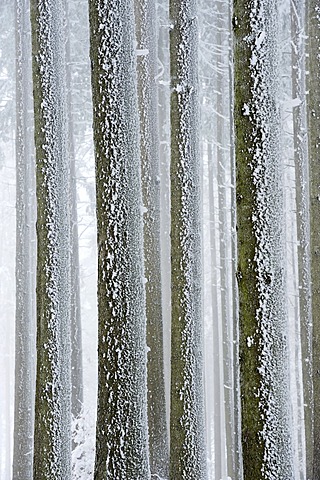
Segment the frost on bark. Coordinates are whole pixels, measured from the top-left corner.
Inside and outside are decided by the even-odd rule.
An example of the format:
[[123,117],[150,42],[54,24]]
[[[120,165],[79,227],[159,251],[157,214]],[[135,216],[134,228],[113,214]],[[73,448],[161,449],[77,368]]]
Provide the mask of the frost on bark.
[[148,416],[149,438],[149,457],[151,474],[163,478],[168,478],[168,470],[169,460],[164,377],[163,338],[163,322],[161,298],[161,290],[160,223],[160,165],[157,106],[158,101],[156,80],[157,66],[156,6],[154,0],[135,0],[135,10],[137,53],[138,95],[140,123],[140,143],[142,174],[142,192],[144,219],[144,250],[146,286],[147,343],[148,349]]
[[64,58],[63,11],[61,0],[31,0],[32,51],[33,55],[33,79],[36,161],[37,205],[37,364],[34,447],[34,479],[71,479],[71,400],[70,337],[70,303],[69,252],[70,248],[69,195],[69,167],[67,155],[67,126]]
[[307,479],[312,479],[313,457],[313,396],[312,373],[312,324],[311,291],[310,250],[310,222],[308,150],[307,127],[305,65],[305,0],[290,0],[292,64],[292,91],[293,111],[294,155],[296,186],[297,233],[298,239],[297,249],[298,253],[299,299],[303,385],[303,393],[306,452],[306,467]]
[[91,43],[90,50],[92,69],[94,136],[96,168],[98,250],[98,406],[97,414],[95,479],[134,480],[145,480],[150,478],[148,458],[146,346],[146,330],[143,255],[143,239],[141,174],[139,148],[139,125],[136,83],[136,66],[134,46],[134,13],[132,0],[90,0],[89,5]]
[[308,79],[308,122],[309,144],[309,167],[310,189],[310,239],[311,261],[312,309],[312,314],[313,334],[312,338],[313,360],[313,380],[314,402],[313,408],[314,432],[313,465],[313,479],[320,479],[320,405],[319,401],[320,395],[320,263],[319,259],[320,251],[320,179],[320,78],[320,58],[319,54],[320,48],[320,6],[318,0],[309,0],[307,3],[308,45],[308,51],[309,55],[308,66],[309,74]]
[[15,343],[15,391],[14,424],[13,475],[14,480],[31,480],[33,475],[33,440],[34,418],[35,368],[35,199],[34,195],[35,183],[35,166],[33,133],[33,116],[31,56],[31,41],[29,0],[16,0],[15,4],[16,20],[16,320]]
[[172,23],[170,33],[171,107],[171,258],[172,272],[171,276],[172,308],[171,343],[171,407],[170,430],[170,479],[201,480],[207,478],[204,424],[204,397],[202,347],[202,291],[200,181],[200,160],[198,140],[198,102],[197,53],[197,39],[198,35],[196,2],[192,0],[170,0],[170,18]]
[[277,74],[277,2],[273,0],[236,0],[234,4],[233,24],[234,34],[236,173],[237,189],[238,266],[237,275],[239,292],[240,352],[240,372],[242,415],[242,439],[244,478],[265,479],[293,478],[293,464],[290,432],[288,376],[288,352],[286,336],[286,315],[284,303],[283,208],[282,175],[279,150],[279,116]]

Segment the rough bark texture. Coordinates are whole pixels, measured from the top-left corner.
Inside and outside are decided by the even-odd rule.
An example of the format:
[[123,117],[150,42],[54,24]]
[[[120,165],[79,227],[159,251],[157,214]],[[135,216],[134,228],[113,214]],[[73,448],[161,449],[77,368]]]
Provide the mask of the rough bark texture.
[[99,480],[110,478],[117,480],[145,480],[150,478],[148,459],[146,343],[146,330],[143,257],[143,237],[141,175],[139,148],[139,127],[134,44],[134,13],[132,0],[90,0],[89,5],[93,98],[94,136],[96,168],[98,250],[98,334],[99,338],[98,353],[98,403],[96,437],[96,457],[94,479]]
[[149,438],[149,457],[151,473],[167,479],[169,460],[164,377],[163,336],[163,323],[161,297],[162,286],[161,277],[160,236],[160,166],[157,103],[158,102],[156,85],[157,65],[156,9],[154,0],[135,0],[135,8],[137,52],[138,92],[140,123],[140,143],[142,174],[142,186],[144,213],[144,250],[146,285],[147,345],[148,349],[148,416]]
[[30,8],[28,0],[16,0],[15,4],[16,18],[16,320],[15,343],[15,392],[14,425],[13,474],[13,478],[17,480],[31,480],[33,473],[33,440],[34,418],[35,366],[35,200],[34,192],[35,186],[35,166],[33,132],[33,116],[31,54]]
[[68,480],[71,476],[71,380],[70,357],[70,265],[69,252],[70,248],[69,195],[69,168],[67,154],[67,120],[65,100],[66,96],[65,86],[63,20],[63,10],[61,0],[31,0],[32,45],[33,53],[33,80],[35,128],[37,192],[37,363],[34,456],[34,478]]
[[200,480],[207,479],[204,424],[203,366],[202,357],[202,295],[200,183],[200,161],[198,141],[198,90],[197,67],[197,38],[198,34],[196,1],[192,0],[171,0],[170,5],[170,18],[172,23],[170,33],[171,105],[171,258],[172,272],[171,276],[172,306],[171,345],[171,407],[170,430],[170,478],[177,480]]
[[320,180],[320,79],[319,75],[320,69],[320,59],[319,55],[320,47],[320,9],[319,2],[315,0],[309,0],[307,10],[308,36],[309,40],[308,51],[309,55],[308,98],[308,121],[309,143],[309,163],[310,185],[310,226],[311,273],[312,291],[312,313],[313,335],[312,341],[313,357],[313,373],[314,407],[313,417],[314,421],[313,473],[313,480],[320,480],[320,404],[319,400],[320,396],[320,263],[319,259],[320,253]]
[[242,438],[244,478],[259,479],[293,478],[292,461],[292,451],[289,426],[288,383],[288,362],[286,332],[286,318],[284,306],[283,235],[282,229],[283,199],[280,156],[279,151],[279,107],[277,103],[277,2],[272,0],[236,0],[234,4],[233,23],[234,33],[235,103],[235,124],[237,188],[238,269],[237,274],[239,292],[240,326],[240,371],[242,414]]

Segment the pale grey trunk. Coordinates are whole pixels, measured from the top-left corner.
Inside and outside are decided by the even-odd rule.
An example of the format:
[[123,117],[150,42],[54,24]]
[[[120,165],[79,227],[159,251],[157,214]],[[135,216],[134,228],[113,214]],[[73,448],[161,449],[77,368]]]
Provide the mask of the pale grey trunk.
[[13,475],[14,480],[31,480],[33,476],[33,439],[34,417],[35,375],[35,274],[36,243],[35,234],[35,152],[34,147],[32,86],[30,12],[29,0],[15,0],[16,18],[16,315],[15,338],[15,389],[14,422]]
[[158,71],[157,76],[158,98],[158,108],[160,169],[160,213],[161,259],[162,297],[162,310],[164,329],[164,367],[167,423],[169,429],[170,417],[170,346],[171,342],[170,337],[171,311],[171,273],[170,250],[170,76],[169,33],[169,7],[168,0],[160,0],[157,4],[158,38]]
[[308,163],[308,149],[307,126],[305,71],[305,4],[304,0],[290,0],[292,63],[292,98],[294,103],[293,110],[294,155],[296,186],[297,237],[299,288],[299,303],[303,385],[306,462],[306,471],[307,479],[312,479],[313,459],[313,396],[312,373],[312,320],[311,297],[310,244],[309,168]]
[[221,309],[223,356],[223,371],[224,377],[223,381],[225,412],[226,446],[227,463],[225,474],[233,478],[236,470],[235,461],[235,421],[234,412],[235,408],[234,387],[234,330],[232,296],[230,294],[232,285],[231,278],[232,271],[231,250],[232,241],[231,236],[231,221],[229,208],[231,204],[230,177],[231,164],[230,147],[230,103],[229,72],[230,50],[228,28],[229,30],[229,3],[217,3],[217,32],[216,36],[219,52],[217,58],[216,91],[217,89],[216,105],[217,127],[216,137],[217,141],[217,167],[219,206],[220,246]]
[[169,465],[168,434],[166,419],[166,411],[164,373],[163,322],[161,296],[162,287],[161,272],[160,223],[160,167],[158,121],[158,98],[156,85],[157,65],[156,9],[154,0],[135,0],[135,9],[137,52],[138,95],[140,122],[140,144],[142,175],[142,195],[144,214],[144,258],[146,285],[147,344],[148,348],[148,415],[149,437],[149,456],[151,475],[157,477],[167,478]]
[[67,122],[65,76],[65,45],[63,32],[63,0],[31,0],[31,24],[32,32],[34,108],[37,175],[37,366],[35,412],[34,465],[34,478],[38,479],[67,480],[71,478],[71,396],[70,281],[69,163],[67,153]]
[[214,187],[216,184],[215,180],[217,171],[214,167],[213,146],[210,142],[208,145],[208,170],[209,192],[210,228],[211,261],[212,305],[213,337],[213,377],[214,381],[213,392],[213,404],[211,407],[213,410],[213,429],[214,457],[213,461],[214,467],[214,478],[223,478],[226,472],[226,453],[225,451],[226,441],[224,401],[221,401],[223,397],[223,386],[224,382],[222,377],[223,365],[222,325],[220,319],[221,299],[219,299],[220,293],[218,287],[219,269],[217,247],[218,236],[217,223],[215,213],[218,201],[215,197]]
[[68,150],[70,161],[70,239],[71,243],[70,254],[71,276],[71,379],[71,410],[73,419],[79,417],[82,411],[83,403],[83,370],[82,347],[81,313],[80,294],[80,273],[79,250],[78,227],[77,200],[76,163],[74,135],[74,119],[72,113],[72,77],[70,36],[71,37],[69,18],[70,14],[67,0],[64,0],[64,7],[66,12],[65,19],[66,41],[66,82],[67,94],[68,116]]

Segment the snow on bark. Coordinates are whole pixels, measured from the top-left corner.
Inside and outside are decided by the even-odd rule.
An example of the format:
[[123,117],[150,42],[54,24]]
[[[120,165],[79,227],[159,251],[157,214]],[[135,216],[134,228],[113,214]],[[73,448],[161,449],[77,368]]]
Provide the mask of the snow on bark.
[[192,0],[171,0],[170,5],[171,30],[170,35],[171,73],[171,249],[172,274],[171,278],[172,300],[171,348],[171,412],[170,435],[170,479],[207,479],[204,423],[203,363],[202,358],[202,288],[200,182],[200,160],[198,140],[198,111],[197,40],[198,35],[196,2]]
[[157,64],[156,8],[154,0],[135,0],[135,7],[137,55],[138,92],[140,123],[140,143],[142,174],[142,195],[144,211],[144,250],[146,286],[147,343],[148,347],[148,414],[149,436],[149,457],[151,473],[163,477],[168,477],[169,459],[165,396],[163,347],[163,323],[161,297],[162,288],[161,275],[160,230],[160,163],[157,106],[158,100],[156,84]]
[[63,20],[62,0],[31,0],[31,23],[32,27],[35,134],[37,173],[37,363],[34,458],[34,477],[38,479],[48,478],[65,480],[71,478],[71,430],[70,309],[69,240],[70,236],[69,207],[69,167],[67,155],[67,127],[64,55]]
[[97,418],[95,480],[110,478],[117,480],[145,480],[149,478],[148,449],[146,357],[146,330],[143,258],[143,239],[141,177],[139,149],[139,126],[136,84],[136,67],[134,43],[134,16],[132,0],[91,0],[89,4],[91,39],[91,50],[94,120],[94,133],[96,168],[97,202],[98,254],[99,377]]
[[238,230],[239,265],[237,273],[240,297],[240,344],[242,415],[242,434],[244,458],[244,477],[270,479],[293,478],[293,464],[290,425],[287,325],[284,297],[283,212],[282,170],[279,148],[278,50],[277,2],[273,0],[252,1],[235,3],[233,24],[236,37],[235,44],[235,88]]
[[16,0],[15,4],[16,18],[16,194],[17,198],[16,209],[16,320],[15,343],[15,399],[14,432],[13,478],[19,480],[31,480],[33,468],[34,393],[35,389],[35,223],[35,168],[33,130],[33,118],[31,55],[30,9],[28,0]]

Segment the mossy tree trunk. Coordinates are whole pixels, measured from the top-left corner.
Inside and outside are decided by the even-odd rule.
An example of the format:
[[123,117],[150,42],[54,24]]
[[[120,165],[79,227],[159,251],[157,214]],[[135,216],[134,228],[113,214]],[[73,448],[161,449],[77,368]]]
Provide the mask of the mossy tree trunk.
[[171,406],[170,429],[170,478],[177,480],[202,480],[207,478],[204,424],[204,399],[202,345],[202,288],[200,182],[200,160],[198,140],[198,112],[197,43],[198,32],[197,23],[197,8],[195,0],[170,0],[170,17],[172,24],[170,32],[171,106],[171,273],[172,311],[171,334]]
[[70,301],[70,254],[69,189],[69,163],[67,153],[67,128],[64,43],[63,30],[63,6],[61,0],[31,0],[31,10],[34,110],[36,157],[37,209],[37,364],[35,412],[34,463],[34,478],[67,480],[71,478],[71,428]]
[[238,266],[237,275],[239,294],[241,411],[242,415],[242,442],[244,478],[253,479],[276,478],[293,478],[293,465],[290,429],[289,386],[286,317],[284,296],[283,213],[283,186],[279,147],[279,124],[277,52],[277,0],[235,0],[233,16],[234,40],[235,135],[238,250]]
[[151,474],[163,478],[168,478],[169,459],[164,377],[163,324],[161,294],[162,290],[161,271],[160,230],[160,165],[157,106],[158,101],[156,80],[157,72],[156,6],[154,0],[135,0],[135,7],[137,54],[138,93],[140,124],[140,143],[142,174],[142,185],[144,216],[144,250],[146,285],[147,345],[148,349],[148,407],[149,455]]
[[139,126],[134,43],[134,15],[133,0],[89,0],[90,28],[90,51],[92,71],[94,133],[96,172],[98,251],[98,402],[96,440],[95,480],[115,479],[146,480],[150,478],[148,458],[146,339],[145,297],[144,288],[141,170],[139,150]]
[[310,189],[310,239],[311,261],[312,307],[312,322],[313,334],[312,338],[313,362],[313,391],[314,395],[313,414],[314,441],[313,452],[313,480],[318,480],[320,476],[320,359],[320,247],[320,155],[320,61],[319,53],[320,49],[320,8],[318,0],[308,0],[307,5],[308,47],[308,68],[309,72],[307,88],[309,92],[308,97],[308,122],[309,144],[309,167]]

